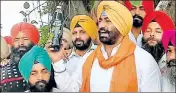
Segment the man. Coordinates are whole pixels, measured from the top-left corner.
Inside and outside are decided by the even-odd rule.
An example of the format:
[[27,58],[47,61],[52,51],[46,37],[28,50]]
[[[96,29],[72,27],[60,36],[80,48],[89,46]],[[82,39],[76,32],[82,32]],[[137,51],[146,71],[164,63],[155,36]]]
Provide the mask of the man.
[[[61,49],[59,52],[54,53],[50,51],[51,49],[48,52],[52,60],[54,69],[55,69],[55,72],[57,72],[55,78],[57,78],[56,82],[57,81],[60,81],[61,85],[61,87],[59,83],[59,88],[61,91],[65,91],[64,87],[67,87],[67,83],[66,85],[65,82],[71,82],[66,80],[70,79],[69,78],[69,76],[71,76],[75,74],[76,70],[80,65],[84,64],[84,63],[87,58],[93,51],[96,47],[96,45],[94,45],[92,41],[96,39],[97,37],[97,33],[98,29],[95,22],[88,16],[86,15],[77,15],[72,18],[72,19],[70,27],[70,30],[72,34],[72,41],[74,46],[70,55],[68,56],[67,52],[62,48]],[[65,73],[63,77],[62,76],[62,72],[64,72]]]
[[162,43],[167,56],[166,59],[165,68],[162,70],[164,70],[162,74],[162,92],[175,92],[176,90],[175,91],[176,79],[176,31],[174,30],[170,30],[165,32],[164,31],[162,38]]
[[24,92],[26,89],[26,83],[22,77],[18,69],[18,63],[22,56],[28,51],[33,47],[31,46],[33,46],[38,43],[39,39],[39,32],[37,28],[31,24],[23,22],[22,22],[14,25],[11,30],[12,45],[11,48],[11,55],[10,60],[7,65],[3,66],[1,69],[1,82],[0,82],[2,87],[2,91],[5,92]]
[[[97,24],[98,19],[97,18],[97,8],[98,4],[102,1],[106,1],[104,0],[96,0],[98,1],[95,0],[93,8],[91,9],[90,16]],[[97,38],[94,42],[94,44],[98,45],[102,43],[99,41],[99,37],[97,37]],[[125,0],[113,0],[116,1],[124,5],[125,5]]]
[[[65,83],[57,83],[59,86],[63,86],[65,84],[65,87],[60,87],[66,91],[77,91],[86,92],[143,92],[150,91],[154,92],[161,91],[160,78],[160,72],[158,67],[155,61],[151,55],[139,47],[134,44],[128,37],[128,33],[132,26],[132,17],[130,11],[124,6],[117,2],[113,1],[103,1],[98,5],[97,14],[98,19],[99,35],[100,40],[102,43],[102,45],[98,46],[88,57],[84,64],[77,69],[76,73],[72,76],[67,76],[63,68],[59,74],[54,77],[65,77],[63,78],[57,78],[58,81],[65,81]],[[59,71],[56,68],[55,71]]]
[[25,80],[28,84],[29,88],[28,92],[57,92],[56,85],[54,78],[54,70],[52,68],[51,60],[49,56],[46,51],[38,46],[34,46],[31,50],[26,53],[21,59],[18,66],[21,74]]
[[[142,27],[143,33],[142,44],[142,48],[147,51],[153,56],[157,63],[159,63],[159,67],[160,65],[160,63],[166,59],[163,55],[164,55],[164,49],[161,42],[162,35],[164,31],[171,30],[175,28],[174,26],[174,22],[172,20],[168,15],[161,11],[156,11],[154,12],[149,14],[144,20],[143,29]],[[161,57],[163,56],[164,58]]]
[[142,33],[141,29],[142,31],[143,20],[147,15],[154,11],[154,4],[153,0],[136,0],[138,1],[131,0],[127,0],[125,3],[126,6],[130,11],[133,17],[133,26],[131,30],[128,35],[129,35],[129,38],[137,45],[141,47],[142,43],[142,37],[143,37]]

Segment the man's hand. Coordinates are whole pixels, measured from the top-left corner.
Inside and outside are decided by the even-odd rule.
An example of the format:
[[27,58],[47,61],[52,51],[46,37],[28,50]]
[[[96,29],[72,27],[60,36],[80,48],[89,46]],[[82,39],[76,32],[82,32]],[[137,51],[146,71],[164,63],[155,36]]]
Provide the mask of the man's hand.
[[45,48],[47,51],[49,55],[52,60],[52,62],[55,62],[53,63],[60,61],[61,59],[66,60],[68,60],[67,56],[68,54],[66,50],[65,51],[64,47],[61,46],[61,49],[57,52],[53,52],[54,48],[45,47],[47,48]]

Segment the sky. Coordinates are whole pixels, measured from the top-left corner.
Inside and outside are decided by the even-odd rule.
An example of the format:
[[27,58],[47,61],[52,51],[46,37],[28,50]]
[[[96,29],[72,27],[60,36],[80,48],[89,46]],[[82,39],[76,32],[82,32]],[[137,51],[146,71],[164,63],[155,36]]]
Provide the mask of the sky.
[[[23,6],[24,2],[26,2],[26,1],[5,1],[1,1],[1,28],[2,26],[1,31],[1,36],[8,36],[10,35],[10,31],[13,25],[17,23],[22,22],[24,17],[21,13],[18,12],[23,11],[27,11],[27,10],[23,8]],[[38,22],[40,20],[38,10],[36,9],[35,11],[30,14],[30,19],[32,20],[36,20]],[[29,2],[30,6],[30,9],[29,7],[28,11],[33,9],[33,8],[37,6],[37,2],[35,1],[28,1],[27,2]],[[44,16],[42,19],[47,22],[47,16]],[[36,24],[36,27],[38,28],[41,26],[38,24]],[[42,1],[41,3],[43,3]]]

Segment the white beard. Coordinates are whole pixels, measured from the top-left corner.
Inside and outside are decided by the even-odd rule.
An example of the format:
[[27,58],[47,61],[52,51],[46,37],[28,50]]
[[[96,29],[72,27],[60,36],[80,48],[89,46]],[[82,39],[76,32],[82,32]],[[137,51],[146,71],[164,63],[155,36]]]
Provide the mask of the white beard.
[[168,66],[165,70],[167,71],[163,71],[166,73],[163,73],[164,76],[168,78],[171,84],[175,86],[176,80],[176,67],[173,66],[173,67],[168,68]]

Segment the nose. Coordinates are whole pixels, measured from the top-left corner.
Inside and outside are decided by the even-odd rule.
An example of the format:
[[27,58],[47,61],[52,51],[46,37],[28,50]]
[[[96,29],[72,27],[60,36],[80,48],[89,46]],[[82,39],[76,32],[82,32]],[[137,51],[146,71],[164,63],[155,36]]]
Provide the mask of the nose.
[[38,81],[43,80],[43,76],[40,72],[37,77],[37,79],[40,80]]
[[20,39],[19,41],[19,45],[24,45],[24,39]]
[[155,32],[153,30],[150,35],[152,37],[156,36],[155,35]]
[[80,38],[80,33],[77,33],[76,36],[76,38]]
[[139,16],[140,14],[140,10],[138,8],[135,10],[135,14]]
[[102,21],[98,23],[99,30],[101,28],[105,28],[106,24],[104,21]]

